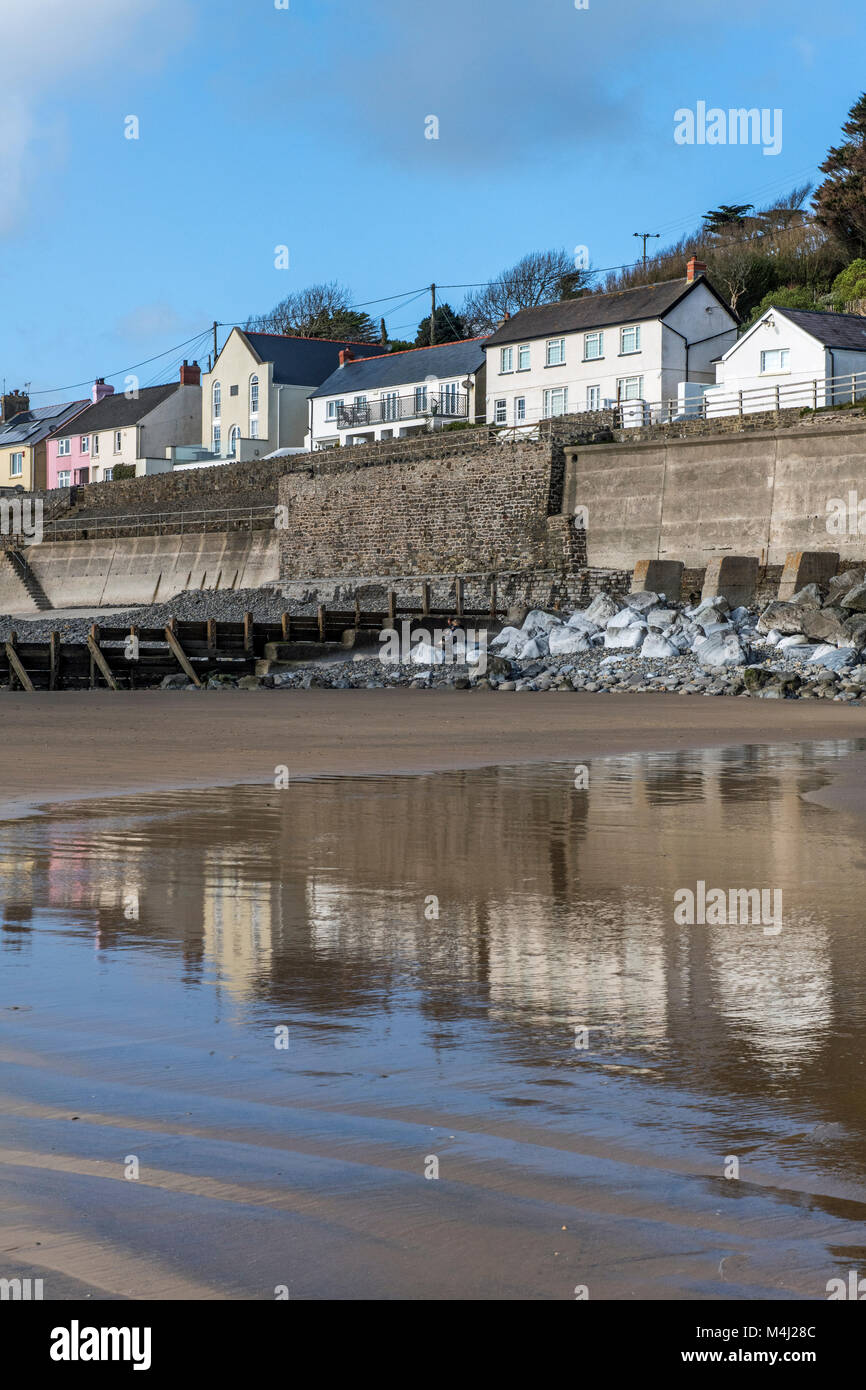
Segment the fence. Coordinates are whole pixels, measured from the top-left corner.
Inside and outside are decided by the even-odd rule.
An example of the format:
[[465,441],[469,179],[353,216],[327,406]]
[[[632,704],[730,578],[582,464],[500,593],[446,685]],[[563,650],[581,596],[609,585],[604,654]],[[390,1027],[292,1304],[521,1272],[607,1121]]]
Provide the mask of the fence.
[[93,539],[130,534],[160,535],[165,534],[197,534],[209,531],[229,531],[265,529],[274,525],[276,512],[273,506],[262,505],[255,507],[208,509],[168,512],[76,517],[45,522],[43,540],[50,541]]

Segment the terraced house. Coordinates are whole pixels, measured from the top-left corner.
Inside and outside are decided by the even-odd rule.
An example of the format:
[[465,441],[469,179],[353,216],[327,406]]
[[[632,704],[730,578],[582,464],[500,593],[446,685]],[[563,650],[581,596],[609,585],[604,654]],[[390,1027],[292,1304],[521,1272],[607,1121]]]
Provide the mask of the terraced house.
[[0,397],[0,488],[22,488],[27,491],[44,489],[47,485],[47,441],[52,432],[72,419],[86,408],[88,403],[82,400],[38,407],[31,410],[28,394],[22,392],[11,392]]
[[118,393],[101,378],[94,383],[91,403],[74,419],[55,429],[48,443],[47,474],[49,487],[53,488],[111,479],[118,464],[133,466],[137,476],[152,472],[166,471],[173,466],[172,451],[182,446],[200,446],[201,412],[200,370],[197,364],[183,363],[178,381],[139,389],[133,393]]
[[735,341],[738,319],[704,275],[707,267],[692,256],[685,278],[524,309],[505,321],[487,340],[487,421],[492,424],[513,427],[530,426],[553,416],[605,409],[624,402],[634,402],[635,414],[643,412],[643,403],[677,402],[680,382],[715,382],[714,364]]

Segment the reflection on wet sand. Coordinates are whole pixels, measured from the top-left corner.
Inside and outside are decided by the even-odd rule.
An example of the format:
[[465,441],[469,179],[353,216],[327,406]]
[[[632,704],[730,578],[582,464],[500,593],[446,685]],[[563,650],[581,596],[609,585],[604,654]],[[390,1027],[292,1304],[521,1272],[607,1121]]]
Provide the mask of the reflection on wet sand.
[[[356,1270],[378,1260],[372,1296],[568,1297],[571,1272],[603,1297],[822,1297],[826,1280],[854,1256],[866,1192],[866,1108],[860,1084],[866,1025],[862,858],[855,824],[803,799],[854,745],[833,743],[638,755],[597,761],[580,789],[571,766],[498,768],[423,776],[299,781],[284,790],[244,788],[120,799],[5,825],[0,852],[4,1005],[33,994],[31,1011],[0,1012],[11,1109],[35,1152],[46,1140],[35,1115],[64,1093],[98,1090],[115,1126],[133,1123],[146,1093],[150,1141],[184,1132],[181,1111],[200,1119],[208,1138],[171,1155],[207,1182],[217,1167],[240,1186],[228,1205],[241,1210],[244,1180],[281,1190],[297,1180],[316,1207],[342,1192],[339,1164],[362,1165],[327,1221],[343,1230],[343,1252],[322,1255],[290,1201],[284,1218],[299,1261],[302,1296],[364,1297]],[[676,926],[673,893],[696,882],[782,890],[785,925],[777,937],[750,925]],[[211,1281],[217,1295],[267,1297],[267,1275],[252,1277],[237,1225],[237,1263],[227,1272],[201,1234],[184,1273]],[[435,1218],[419,1157],[447,1149]],[[225,1144],[226,1126],[237,1143],[257,1145],[253,1178]],[[109,1120],[91,1120],[89,1157],[102,1154]],[[38,1017],[65,1031],[63,1048],[40,1041]],[[274,1052],[273,1029],[287,1025],[293,1038],[286,1062]],[[736,1153],[742,1161],[741,1183],[723,1181],[723,1158]],[[259,1232],[255,1247],[278,1281],[279,1258]],[[465,1248],[459,1273],[448,1264],[458,1222]],[[111,1239],[135,1245],[120,1205]],[[203,1189],[174,1217],[194,1224]],[[570,1221],[576,1236],[550,1248],[551,1236]],[[386,1230],[401,1249],[375,1254]],[[301,1178],[292,1171],[301,1152],[313,1155]],[[163,1061],[164,1037],[177,1032],[176,1051]],[[731,1235],[748,1216],[749,1239]],[[473,1193],[481,1215],[461,1208]],[[57,1147],[70,1154],[68,1125]]]

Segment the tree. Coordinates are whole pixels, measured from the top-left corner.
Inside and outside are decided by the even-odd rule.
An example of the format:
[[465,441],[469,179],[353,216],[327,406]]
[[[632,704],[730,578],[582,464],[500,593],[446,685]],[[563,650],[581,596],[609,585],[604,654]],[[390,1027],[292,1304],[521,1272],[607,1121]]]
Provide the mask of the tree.
[[866,93],[863,93],[851,109],[842,130],[846,139],[838,146],[831,148],[825,161],[820,167],[826,178],[816,191],[814,204],[817,221],[845,247],[851,257],[862,257],[866,252]]
[[849,266],[836,277],[832,287],[834,307],[842,311],[847,303],[860,300],[866,300],[866,258],[857,258]]
[[753,210],[754,204],[744,205],[721,205],[716,209],[704,214],[704,223],[707,231],[714,234],[730,230],[732,228],[742,228],[745,223],[745,214]]
[[757,321],[766,310],[771,307],[810,310],[820,309],[821,305],[812,290],[802,285],[791,285],[769,290],[751,312],[747,326]]
[[588,289],[594,276],[589,268],[576,265],[575,258],[562,249],[530,253],[481,289],[467,296],[461,313],[472,335],[480,335],[494,330],[505,317],[526,308],[577,297]]
[[336,282],[316,284],[291,294],[277,304],[269,313],[248,319],[244,326],[246,330],[295,336],[364,342],[376,342],[379,336],[368,314],[351,308],[351,293]]
[[[434,343],[438,344],[462,340],[470,336],[467,330],[463,317],[448,304],[444,303],[436,306],[434,325]],[[427,315],[419,324],[414,346],[418,347],[431,345],[430,332],[430,315]]]

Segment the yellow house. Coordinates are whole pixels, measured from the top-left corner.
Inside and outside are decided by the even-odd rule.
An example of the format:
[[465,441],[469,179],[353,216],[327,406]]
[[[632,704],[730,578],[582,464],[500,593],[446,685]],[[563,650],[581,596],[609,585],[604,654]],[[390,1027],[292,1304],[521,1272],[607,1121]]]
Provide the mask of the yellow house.
[[37,407],[31,411],[28,395],[21,392],[13,392],[0,396],[0,488],[19,488],[29,491],[46,489],[47,483],[47,439],[50,434],[88,406],[89,401],[77,401]]

